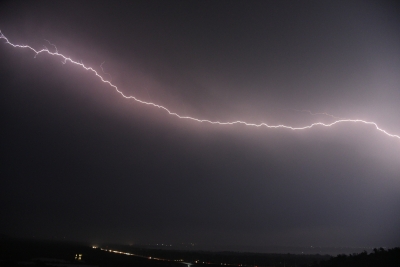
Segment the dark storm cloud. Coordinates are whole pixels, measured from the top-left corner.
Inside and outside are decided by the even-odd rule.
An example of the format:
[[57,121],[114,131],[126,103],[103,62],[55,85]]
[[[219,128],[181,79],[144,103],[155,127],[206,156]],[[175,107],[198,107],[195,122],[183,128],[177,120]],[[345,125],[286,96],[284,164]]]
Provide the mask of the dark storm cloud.
[[[3,233],[14,235],[123,242],[195,242],[207,244],[386,246],[399,245],[400,197],[399,142],[364,124],[347,124],[296,132],[280,129],[250,128],[240,125],[224,127],[179,120],[160,110],[125,100],[85,71],[45,55],[34,58],[32,52],[16,49],[1,43],[2,170],[1,197],[4,207],[1,212]],[[375,121],[383,128],[398,135],[400,50],[398,7],[391,2],[266,2],[224,1],[128,2],[122,3],[69,1],[65,2],[8,2],[1,6],[0,29],[13,42],[26,43],[38,48],[48,44],[43,38],[56,44],[59,51],[98,69],[102,62],[116,85],[126,93],[161,104],[181,114],[222,121],[239,119],[257,123],[261,122],[303,125],[316,119],[330,121],[327,117],[296,112],[291,109],[327,112],[340,116]]]

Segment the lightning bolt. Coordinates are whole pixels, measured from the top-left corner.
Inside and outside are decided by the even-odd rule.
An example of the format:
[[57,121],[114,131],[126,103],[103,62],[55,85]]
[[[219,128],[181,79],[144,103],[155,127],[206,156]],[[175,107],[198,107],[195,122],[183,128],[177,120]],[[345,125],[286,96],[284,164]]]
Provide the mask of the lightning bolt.
[[55,52],[51,52],[48,48],[37,50],[28,45],[12,44],[4,34],[0,30],[0,39],[4,39],[6,43],[15,48],[23,48],[31,50],[35,53],[35,57],[42,53],[46,53],[52,56],[59,57],[62,59],[62,63],[65,64],[69,62],[81,67],[86,70],[91,72],[99,78],[102,82],[107,84],[123,97],[127,99],[131,99],[139,103],[155,107],[164,110],[170,115],[174,116],[180,119],[185,119],[195,121],[201,123],[207,123],[215,125],[231,125],[240,124],[255,127],[265,127],[274,129],[278,128],[282,128],[290,130],[303,130],[310,129],[317,126],[329,127],[343,123],[357,123],[369,125],[375,127],[375,129],[390,137],[400,139],[400,135],[392,134],[379,127],[376,122],[367,121],[359,119],[349,119],[339,118],[326,113],[313,113],[307,110],[294,110],[301,112],[306,112],[312,115],[324,115],[329,116],[337,120],[333,122],[329,123],[316,122],[302,127],[293,127],[281,124],[277,125],[270,125],[266,123],[251,123],[239,120],[235,121],[227,122],[214,121],[187,116],[183,116],[176,113],[161,105],[151,102],[144,101],[139,99],[134,96],[125,95],[118,87],[107,80],[91,67],[85,66],[82,61],[80,62],[74,60],[60,53],[55,45],[46,40],[49,44],[55,48]]

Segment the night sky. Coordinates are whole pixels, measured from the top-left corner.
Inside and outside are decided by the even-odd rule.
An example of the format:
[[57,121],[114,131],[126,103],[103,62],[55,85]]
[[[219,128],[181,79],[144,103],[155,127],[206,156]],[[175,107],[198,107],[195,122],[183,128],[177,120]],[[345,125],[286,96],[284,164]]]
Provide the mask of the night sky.
[[[59,58],[13,47],[0,40],[1,162],[0,197],[0,233],[11,236],[62,239],[95,242],[116,242],[130,244],[192,242],[205,245],[302,246],[400,246],[400,139],[387,136],[370,125],[358,123],[341,123],[334,126],[299,130],[259,128],[242,125],[215,125],[180,119],[161,109],[125,99],[91,73],[73,64],[63,64]],[[370,121],[392,134],[400,135],[400,10],[395,1],[131,1],[121,3],[93,1],[8,1],[0,5],[0,31],[13,43],[26,44],[38,49],[56,49],[45,40],[56,45],[59,52],[96,69],[126,94],[161,105],[178,114],[202,119],[305,126],[315,122],[332,122],[336,119],[319,113],[328,113],[337,117]]]

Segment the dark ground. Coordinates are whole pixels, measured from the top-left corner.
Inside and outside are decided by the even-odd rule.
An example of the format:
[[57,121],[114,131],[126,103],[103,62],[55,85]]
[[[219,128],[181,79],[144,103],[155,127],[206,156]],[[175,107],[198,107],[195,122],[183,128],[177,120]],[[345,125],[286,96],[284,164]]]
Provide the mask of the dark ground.
[[[195,266],[215,266],[219,265],[242,266],[274,266],[278,267],[283,266],[287,267],[294,266],[331,267],[338,266],[345,267],[349,266],[390,267],[400,266],[400,247],[386,250],[382,248],[376,249],[371,253],[364,252],[359,254],[331,256],[327,255],[311,255],[264,253],[233,252],[185,251],[165,249],[152,249],[134,246],[120,245],[104,245],[100,248],[94,248],[89,244],[63,241],[7,238],[3,236],[0,240],[0,266],[63,266],[67,267],[74,266],[97,266],[101,267],[118,266],[170,266],[183,267],[190,263]],[[63,260],[65,263],[47,263],[39,258]],[[82,254],[82,261],[75,261],[75,254]],[[115,251],[135,254],[137,256],[124,255]]]
[[[90,244],[45,240],[1,238],[0,245],[0,266],[23,266],[20,262],[29,262],[38,266],[49,266],[31,259],[40,258],[53,258],[67,261],[78,266],[84,264],[104,267],[113,266],[185,266],[184,262],[198,263],[193,265],[200,266],[219,265],[223,264],[249,266],[305,266],[321,260],[327,260],[331,256],[313,255],[275,254],[224,252],[192,251],[180,251],[157,249],[150,249],[131,246],[105,245],[103,249],[115,250],[133,253],[144,257],[129,256],[116,253],[112,253],[99,249],[93,249]],[[78,262],[74,260],[75,254],[82,254],[82,258],[83,262]],[[157,258],[160,260],[153,260]]]

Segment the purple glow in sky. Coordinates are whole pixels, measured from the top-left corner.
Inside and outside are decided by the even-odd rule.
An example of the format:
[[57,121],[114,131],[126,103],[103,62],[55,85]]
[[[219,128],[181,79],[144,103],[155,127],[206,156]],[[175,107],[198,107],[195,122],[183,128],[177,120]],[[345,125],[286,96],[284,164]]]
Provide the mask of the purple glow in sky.
[[207,246],[315,246],[388,247],[400,245],[400,142],[400,77],[400,24],[396,2],[348,1],[319,2],[273,1],[145,1],[114,3],[105,1],[87,2],[74,1],[62,2],[41,1],[33,2],[3,2],[0,7],[1,51],[2,162],[1,199],[6,206],[1,212],[3,235],[130,243],[195,243]]

